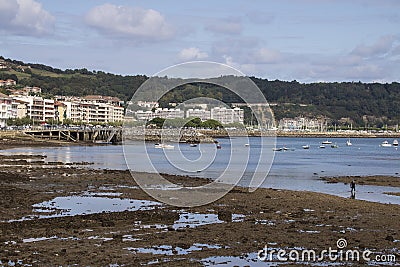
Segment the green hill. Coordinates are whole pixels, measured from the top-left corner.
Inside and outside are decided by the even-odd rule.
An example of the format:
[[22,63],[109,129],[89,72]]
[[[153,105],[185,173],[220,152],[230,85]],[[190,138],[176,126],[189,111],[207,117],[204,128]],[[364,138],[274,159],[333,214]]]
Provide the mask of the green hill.
[[20,86],[36,86],[41,87],[44,94],[51,95],[72,95],[81,96],[93,94],[116,96],[124,100],[129,99],[137,88],[148,78],[144,75],[124,76],[98,71],[90,71],[86,69],[72,69],[61,70],[40,64],[26,63],[19,61],[4,58],[0,57],[7,69],[0,70],[0,79],[10,78],[16,80]]
[[[313,83],[305,84],[294,81],[272,81],[254,77],[250,77],[259,87],[270,103],[277,103],[273,107],[276,119],[300,116],[313,117],[324,116],[331,119],[331,124],[344,125],[350,125],[363,127],[367,125],[380,128],[386,125],[393,126],[400,124],[400,84],[396,82],[383,84],[379,83],[346,82],[324,83]],[[136,90],[148,77],[143,75],[125,76],[97,71],[90,71],[86,69],[63,70],[40,64],[26,63],[0,57],[0,63],[8,68],[0,70],[0,79],[11,78],[17,80],[19,86],[40,86],[45,95],[73,95],[80,96],[92,94],[108,95],[118,97],[125,101],[130,99]],[[208,84],[189,84],[176,89],[164,96],[160,102],[164,108],[171,102],[181,102],[194,97],[204,96],[216,98],[228,103],[239,103],[244,101],[225,89]]]

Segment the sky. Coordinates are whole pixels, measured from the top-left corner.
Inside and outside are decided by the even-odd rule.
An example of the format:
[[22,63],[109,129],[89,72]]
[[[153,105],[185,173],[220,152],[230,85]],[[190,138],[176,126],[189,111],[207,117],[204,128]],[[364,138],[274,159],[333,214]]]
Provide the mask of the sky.
[[63,69],[86,68],[90,70],[100,70],[117,74],[128,75],[144,74],[150,76],[175,64],[193,60],[213,61],[229,65],[248,75],[274,80],[296,80],[300,82],[327,82],[338,81],[389,82],[400,81],[400,1],[394,0],[253,0],[183,1],[171,0],[121,1],[73,0],[66,1],[44,0],[0,0],[0,56],[32,63],[40,63]]

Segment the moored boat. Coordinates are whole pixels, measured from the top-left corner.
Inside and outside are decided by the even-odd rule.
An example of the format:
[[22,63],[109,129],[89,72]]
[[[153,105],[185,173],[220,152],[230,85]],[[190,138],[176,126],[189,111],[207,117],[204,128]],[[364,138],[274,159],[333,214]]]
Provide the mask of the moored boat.
[[393,142],[393,146],[397,146],[396,147],[399,145],[398,140],[394,140]]
[[393,145],[389,143],[389,142],[385,140],[385,141],[382,142],[380,146],[383,147],[390,147]]
[[328,145],[332,144],[332,142],[328,140],[322,142],[323,145],[327,145],[328,143]]
[[308,145],[303,145],[302,148],[305,149],[309,149],[311,147]]
[[346,142],[347,147],[348,146],[352,146],[352,144],[350,140],[350,137]]
[[174,149],[174,146],[173,145],[163,144],[156,143],[154,147],[156,148],[163,149]]

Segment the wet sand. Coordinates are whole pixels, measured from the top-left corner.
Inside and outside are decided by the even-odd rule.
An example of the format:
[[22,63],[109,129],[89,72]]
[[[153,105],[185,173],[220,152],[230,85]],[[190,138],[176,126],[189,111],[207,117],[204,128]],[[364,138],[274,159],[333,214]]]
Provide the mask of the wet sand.
[[13,148],[20,147],[40,147],[44,146],[49,147],[49,146],[53,147],[60,146],[68,146],[80,144],[81,145],[86,143],[82,143],[84,142],[78,143],[70,142],[54,140],[37,139],[30,136],[21,132],[13,131],[7,132],[9,131],[0,132],[0,150]]
[[[166,205],[151,205],[144,209],[89,214],[93,210],[83,210],[88,214],[47,218],[36,218],[61,215],[63,211],[54,212],[53,208],[34,210],[32,205],[46,201],[54,201],[55,197],[80,196],[100,197],[112,201],[134,203],[138,200],[144,201],[155,201],[138,187],[128,171],[100,170],[83,169],[73,165],[53,164],[43,164],[43,158],[32,156],[4,156],[0,157],[0,163],[8,166],[0,169],[0,224],[1,234],[0,241],[1,263],[5,264],[10,261],[15,263],[52,266],[103,266],[111,264],[137,266],[155,263],[159,266],[202,266],[214,261],[206,258],[220,256],[239,256],[243,260],[249,258],[248,253],[253,254],[246,265],[261,264],[254,257],[254,253],[267,245],[272,248],[305,248],[320,251],[329,247],[336,248],[336,241],[340,238],[347,238],[348,249],[369,249],[377,253],[395,254],[399,261],[400,219],[400,206],[348,199],[317,193],[267,189],[259,189],[251,194],[244,188],[235,188],[223,198],[213,203],[195,208],[178,208]],[[204,179],[167,175],[167,179],[186,186],[201,185],[210,182]],[[353,266],[365,266],[362,262],[353,262]],[[75,203],[78,208],[86,203]],[[56,206],[55,201],[48,206]],[[21,217],[30,219],[20,221]]]
[[343,177],[329,177],[321,178],[324,180],[328,183],[341,183],[348,184],[352,181],[354,180],[356,184],[363,185],[383,186],[400,187],[400,177],[388,176],[364,176],[366,177],[360,176],[347,176]]

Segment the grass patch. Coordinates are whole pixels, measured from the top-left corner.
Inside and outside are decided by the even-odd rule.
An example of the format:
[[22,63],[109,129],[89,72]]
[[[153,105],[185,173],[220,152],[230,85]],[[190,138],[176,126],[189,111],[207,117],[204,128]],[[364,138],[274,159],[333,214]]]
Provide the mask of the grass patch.
[[8,74],[10,75],[15,74],[18,78],[19,80],[25,78],[30,78],[31,76],[31,75],[26,73],[20,72],[14,71],[16,70],[10,69],[12,70],[4,70],[0,71],[0,73]]

